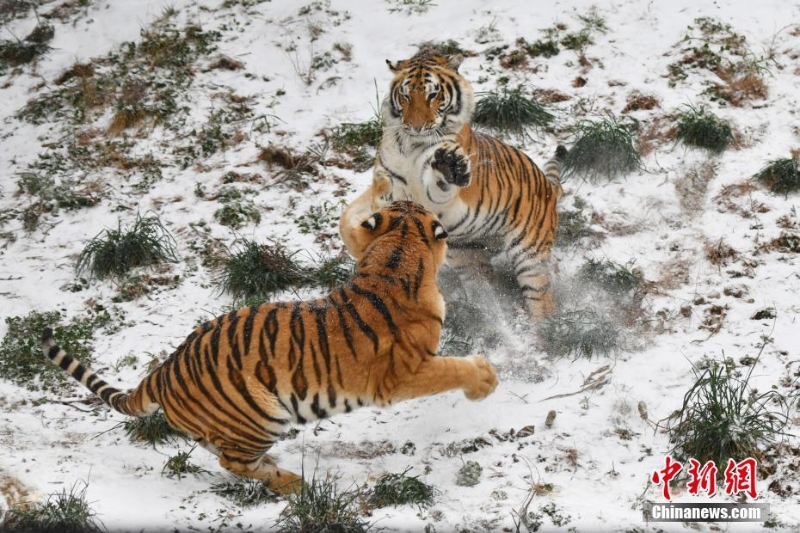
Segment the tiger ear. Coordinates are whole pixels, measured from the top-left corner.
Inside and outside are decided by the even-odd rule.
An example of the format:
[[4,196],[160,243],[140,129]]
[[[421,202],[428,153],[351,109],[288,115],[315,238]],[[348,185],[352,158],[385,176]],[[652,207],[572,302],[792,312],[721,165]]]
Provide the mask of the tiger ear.
[[362,223],[361,226],[370,231],[374,231],[380,224],[382,220],[382,215],[378,213],[375,213]]
[[385,60],[389,68],[392,72],[397,72],[398,69],[399,71],[399,61],[394,63],[388,59]]
[[447,66],[453,70],[457,72],[465,57],[461,54],[454,54],[456,55],[451,55],[447,57]]

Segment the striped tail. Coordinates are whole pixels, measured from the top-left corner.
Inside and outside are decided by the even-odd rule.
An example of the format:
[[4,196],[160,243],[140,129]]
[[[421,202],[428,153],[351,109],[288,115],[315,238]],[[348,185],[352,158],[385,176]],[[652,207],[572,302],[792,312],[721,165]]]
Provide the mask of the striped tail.
[[100,398],[107,404],[122,414],[133,416],[145,416],[150,414],[158,408],[158,404],[150,402],[147,408],[142,407],[142,401],[141,387],[129,394],[123,392],[111,386],[78,360],[65,352],[55,341],[53,329],[48,327],[43,331],[42,340],[42,348],[45,356],[54,364],[66,372]]
[[554,156],[545,163],[543,171],[546,177],[553,185],[557,186],[559,198],[563,192],[561,185],[561,176],[564,164],[568,151],[566,147],[562,145],[558,145]]

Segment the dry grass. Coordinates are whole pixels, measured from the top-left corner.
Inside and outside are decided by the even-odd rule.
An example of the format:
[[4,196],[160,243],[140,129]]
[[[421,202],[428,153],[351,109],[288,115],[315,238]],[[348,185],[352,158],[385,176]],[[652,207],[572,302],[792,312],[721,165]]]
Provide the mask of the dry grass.
[[641,156],[645,157],[657,149],[675,141],[677,131],[674,126],[672,117],[665,115],[661,115],[655,117],[637,130],[637,144]]
[[726,317],[727,316],[728,306],[712,305],[704,309],[704,317],[699,326],[699,329],[709,331],[711,335],[715,335],[720,331]]
[[275,183],[287,183],[297,190],[304,190],[308,185],[302,178],[303,175],[317,176],[319,172],[316,165],[318,161],[317,157],[309,153],[299,154],[293,153],[289,148],[271,145],[261,149],[257,160],[264,162],[270,168],[278,167],[275,177]]
[[674,290],[690,282],[690,275],[692,271],[692,267],[693,261],[685,257],[679,257],[668,261],[662,264],[659,271],[659,278],[655,283],[655,285],[665,290]]
[[718,212],[735,213],[746,219],[755,218],[757,213],[764,213],[769,211],[769,207],[752,197],[752,192],[758,190],[758,186],[750,181],[724,186],[718,194],[713,199],[716,203]]
[[740,256],[739,252],[729,245],[722,238],[715,242],[707,242],[704,247],[706,257],[711,263],[719,268],[723,266],[727,266],[729,262],[733,262],[738,260]]
[[68,81],[74,78],[89,78],[93,77],[95,73],[94,66],[92,63],[81,63],[77,62],[61,73],[54,81],[56,85],[60,86],[64,84]]
[[107,134],[111,136],[116,136],[125,130],[135,127],[143,121],[148,115],[143,109],[137,109],[122,109],[117,111],[113,117],[107,129]]
[[651,95],[645,95],[637,91],[632,91],[628,96],[626,104],[622,111],[623,115],[634,111],[649,110],[660,107],[659,99]]
[[220,53],[210,64],[208,68],[211,70],[227,70],[231,71],[242,70],[246,67],[243,62]]
[[762,100],[768,98],[768,89],[765,83],[761,77],[751,74],[741,77],[731,77],[729,73],[723,71],[718,74],[725,84],[716,84],[711,87],[710,91],[712,95],[721,98],[737,108],[752,100]]
[[542,104],[551,104],[566,101],[571,99],[571,96],[557,90],[553,89],[538,89],[534,92],[537,98]]

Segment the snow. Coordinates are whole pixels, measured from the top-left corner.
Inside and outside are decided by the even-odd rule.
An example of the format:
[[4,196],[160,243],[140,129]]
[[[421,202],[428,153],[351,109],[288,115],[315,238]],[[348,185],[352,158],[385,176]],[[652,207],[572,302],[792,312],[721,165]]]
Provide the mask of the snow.
[[[329,167],[306,191],[260,186],[255,200],[263,220],[234,232],[212,219],[219,203],[194,197],[196,183],[213,195],[225,171],[257,172],[269,181],[275,172],[256,160],[260,147],[273,144],[303,151],[320,140],[317,133],[340,123],[370,120],[391,79],[384,60],[410,57],[422,41],[454,39],[479,55],[466,58],[460,70],[478,92],[494,89],[498,76],[567,94],[572,99],[554,106],[560,128],[557,134],[535,135],[523,148],[542,164],[559,142],[570,144],[566,126],[620,112],[633,89],[659,97],[661,109],[633,113],[640,122],[689,104],[704,105],[735,124],[747,143],[718,157],[666,143],[645,158],[645,170],[605,184],[588,184],[577,178],[566,182],[561,207],[571,209],[575,195],[610,222],[635,229],[628,234],[605,231],[608,237],[591,249],[557,249],[554,254],[563,280],[585,257],[608,258],[623,264],[633,260],[648,280],[660,280],[666,263],[685,260],[686,281],[648,296],[644,305],[652,315],[664,310],[665,332],[635,339],[636,348],[609,358],[552,359],[528,338],[514,339],[514,350],[484,351],[503,376],[498,389],[483,402],[469,402],[460,392],[410,401],[384,410],[364,409],[300,428],[298,436],[275,444],[273,456],[286,470],[338,474],[341,489],[373,483],[384,472],[410,471],[439,490],[434,507],[422,511],[410,506],[374,510],[368,520],[389,531],[415,531],[430,523],[439,531],[514,531],[513,519],[534,483],[554,488],[534,496],[531,512],[551,503],[570,521],[559,528],[545,515],[542,530],[615,531],[714,529],[713,524],[646,524],[641,504],[662,498],[649,479],[672,447],[662,426],[653,425],[677,409],[693,380],[692,365],[709,358],[756,356],[764,334],[772,338],[752,375],[756,388],[791,393],[800,354],[799,255],[757,251],[781,233],[776,221],[787,214],[797,223],[798,194],[776,197],[760,186],[733,202],[745,209],[762,202],[769,210],[749,219],[721,209],[717,198],[726,186],[742,183],[770,161],[800,146],[797,111],[800,5],[779,0],[715,2],[558,1],[546,2],[439,0],[422,14],[389,11],[398,1],[335,0],[300,17],[301,1],[234,2],[226,9],[219,0],[94,1],[66,22],[55,20],[53,51],[33,66],[0,78],[0,212],[25,209],[31,198],[17,192],[18,174],[65,131],[57,123],[32,126],[13,117],[29,99],[53,87],[53,80],[74,62],[103,56],[134,39],[170,6],[177,10],[176,27],[192,23],[222,31],[219,52],[246,63],[245,71],[199,70],[188,94],[192,122],[200,128],[225,88],[254,99],[254,115],[280,118],[267,132],[248,127],[245,141],[184,170],[171,165],[150,190],[139,195],[115,172],[88,171],[107,181],[109,195],[95,207],[44,216],[41,228],[26,234],[19,216],[6,221],[0,231],[15,233],[16,241],[0,241],[0,303],[3,317],[22,316],[32,311],[62,310],[66,317],[82,316],[89,299],[109,306],[117,291],[111,282],[94,281],[81,293],[61,289],[75,280],[74,261],[88,239],[136,212],[155,211],[177,239],[182,260],[171,271],[184,279],[177,287],[116,305],[126,322],[118,332],[95,338],[96,366],[112,382],[135,386],[147,357],[175,347],[199,320],[213,317],[232,301],[214,287],[215,273],[202,266],[188,245],[196,235],[188,224],[206,220],[212,235],[231,247],[239,237],[284,239],[291,249],[320,251],[312,235],[299,234],[293,220],[313,205],[339,201],[333,176],[347,181],[346,200],[352,199],[368,185],[372,174]],[[165,460],[188,444],[153,447],[131,444],[117,425],[124,417],[107,409],[55,403],[59,398],[25,390],[0,377],[0,473],[19,479],[35,499],[84,479],[89,500],[110,531],[219,530],[237,523],[252,531],[269,531],[286,502],[242,509],[207,490],[212,484],[232,479],[209,453],[197,449],[191,460],[209,472],[177,480],[160,475]],[[724,108],[700,94],[711,75],[695,75],[671,88],[665,76],[688,26],[699,16],[712,16],[744,35],[756,56],[776,52],[767,77],[769,99]],[[610,32],[596,35],[585,53],[594,66],[583,74],[573,51],[531,61],[530,70],[504,70],[482,54],[488,47],[541,38],[541,30],[560,22],[573,31],[581,26],[576,17],[594,4]],[[681,209],[675,185],[692,167],[710,160],[718,165],[700,210],[694,218]],[[744,268],[739,262],[721,269],[705,260],[704,245],[722,240],[758,263],[753,278],[732,279],[726,270]],[[786,531],[800,529],[798,494],[783,498],[768,489],[771,479],[759,479],[761,497]],[[334,43],[352,44],[352,61],[340,61],[307,84],[300,77],[314,54],[330,51]],[[677,312],[697,296],[729,308],[719,333],[698,329],[705,306],[695,305],[688,319]],[[170,163],[171,134],[157,126],[136,142],[138,154],[161,154]],[[466,460],[478,461],[484,469],[477,487],[456,486],[456,473]],[[462,456],[442,453],[448,444],[481,437],[492,444]],[[25,36],[37,22],[32,15],[2,27],[0,37]],[[608,382],[578,395],[588,375],[609,364]],[[505,443],[492,436],[531,425],[534,435]],[[138,355],[139,369],[125,367],[117,374],[109,367],[128,354]],[[740,299],[722,294],[724,287],[745,284],[750,293]],[[750,320],[755,311],[775,306],[776,321]],[[535,364],[547,369],[539,383],[522,370]],[[476,43],[481,28],[492,28],[497,38],[487,43]],[[721,524],[728,531],[750,531],[753,524]],[[316,41],[309,40],[309,24],[325,30]],[[619,427],[630,429],[631,440],[621,440],[613,431]],[[107,112],[92,121],[102,130],[111,119]],[[641,420],[636,405],[645,401],[650,420]],[[408,440],[417,447],[413,456],[399,452]],[[543,424],[550,409],[558,413],[551,429]],[[699,501],[673,487],[677,501]],[[571,85],[578,74],[589,80],[583,88]],[[359,454],[353,451],[384,448],[388,453]],[[797,407],[787,433],[797,432]],[[786,444],[798,447],[797,437],[785,437]],[[571,449],[578,455],[574,465],[566,458]],[[86,397],[77,387],[69,400]]]

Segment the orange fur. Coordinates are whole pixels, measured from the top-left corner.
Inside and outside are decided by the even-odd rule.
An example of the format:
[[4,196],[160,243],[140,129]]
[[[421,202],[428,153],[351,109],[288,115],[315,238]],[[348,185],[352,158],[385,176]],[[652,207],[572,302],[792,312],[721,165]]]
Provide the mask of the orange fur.
[[160,367],[128,394],[116,390],[57,346],[49,329],[43,335],[43,350],[52,362],[68,372],[115,409],[127,415],[142,416],[160,408],[171,425],[196,439],[202,446],[219,455],[220,465],[237,475],[265,480],[275,492],[298,491],[303,480],[296,474],[280,469],[266,453],[290,423],[303,423],[367,405],[383,406],[408,399],[461,388],[469,399],[480,399],[492,392],[497,383],[493,367],[481,357],[460,358],[440,357],[437,352],[444,311],[444,302],[436,284],[436,275],[446,256],[446,234],[435,216],[410,202],[397,202],[368,217],[354,231],[354,239],[364,247],[353,280],[325,298],[305,302],[267,303],[231,312],[196,328]]

